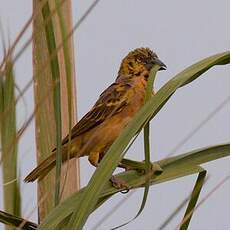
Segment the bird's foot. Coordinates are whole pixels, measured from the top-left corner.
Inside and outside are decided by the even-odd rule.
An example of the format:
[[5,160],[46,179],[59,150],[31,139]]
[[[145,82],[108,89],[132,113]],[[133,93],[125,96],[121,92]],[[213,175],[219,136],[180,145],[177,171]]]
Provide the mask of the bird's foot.
[[129,186],[126,181],[123,180],[117,177],[112,175],[112,177],[110,179],[111,182],[113,187],[118,188],[116,189],[122,190],[121,193],[125,193],[129,192],[130,187]]

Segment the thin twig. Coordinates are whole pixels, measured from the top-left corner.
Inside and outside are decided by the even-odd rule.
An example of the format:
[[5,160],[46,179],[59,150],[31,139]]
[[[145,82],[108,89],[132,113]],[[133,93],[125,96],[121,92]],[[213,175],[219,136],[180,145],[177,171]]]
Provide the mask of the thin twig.
[[12,56],[14,49],[15,51],[16,46],[22,37],[29,27],[35,17],[36,17],[40,10],[44,5],[47,1],[48,0],[43,0],[37,9],[34,10],[33,13],[22,28],[22,29],[16,37],[13,43],[4,56],[4,57],[0,66],[0,69],[2,69],[8,58]]

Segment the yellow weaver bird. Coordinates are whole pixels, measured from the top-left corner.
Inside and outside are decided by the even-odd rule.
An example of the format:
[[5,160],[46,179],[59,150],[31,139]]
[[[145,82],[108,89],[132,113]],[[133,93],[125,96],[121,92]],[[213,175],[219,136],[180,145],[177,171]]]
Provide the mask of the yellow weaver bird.
[[[70,145],[68,144],[69,136],[65,137],[62,142],[62,161],[64,162],[69,159],[76,157],[88,156],[89,162],[96,167],[108,149],[134,116],[144,104],[146,86],[150,71],[155,64],[160,66],[160,70],[166,70],[166,65],[158,59],[158,56],[148,48],[138,48],[131,52],[123,59],[115,82],[108,87],[100,96],[96,103],[88,113],[72,128]],[[25,178],[25,182],[31,182],[37,179],[41,179],[46,176],[51,169],[55,166],[56,160],[56,149],[54,149],[49,157],[42,162]]]

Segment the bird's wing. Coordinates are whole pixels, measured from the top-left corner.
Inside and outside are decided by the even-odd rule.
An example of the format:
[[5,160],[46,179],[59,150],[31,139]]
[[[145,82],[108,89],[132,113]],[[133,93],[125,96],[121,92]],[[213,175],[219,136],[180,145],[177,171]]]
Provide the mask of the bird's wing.
[[[111,85],[102,93],[97,101],[91,110],[72,128],[71,136],[71,140],[72,139],[86,132],[91,129],[100,124],[106,119],[122,111],[123,108],[129,103],[129,99],[126,94],[129,89],[131,88],[131,84],[130,84],[126,82],[121,82],[117,83],[114,83]],[[68,140],[69,136],[67,136],[63,139],[62,144],[64,144],[68,142]]]

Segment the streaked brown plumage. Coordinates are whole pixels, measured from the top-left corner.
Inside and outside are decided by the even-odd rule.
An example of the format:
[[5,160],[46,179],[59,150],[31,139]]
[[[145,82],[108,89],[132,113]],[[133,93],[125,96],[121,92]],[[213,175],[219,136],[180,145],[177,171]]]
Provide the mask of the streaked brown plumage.
[[[148,48],[138,48],[128,54],[123,60],[115,82],[106,89],[101,95],[93,107],[73,128],[71,134],[71,143],[69,151],[70,158],[85,156],[88,156],[90,163],[97,167],[100,161],[107,150],[133,117],[144,104],[145,91],[150,70],[154,64],[160,65],[162,70],[167,67],[158,59],[157,55]],[[46,159],[25,178],[25,182],[31,182],[37,179],[41,179],[55,166],[56,158],[55,148],[52,152],[51,156]],[[64,163],[68,158],[68,136],[62,140],[62,157]]]

